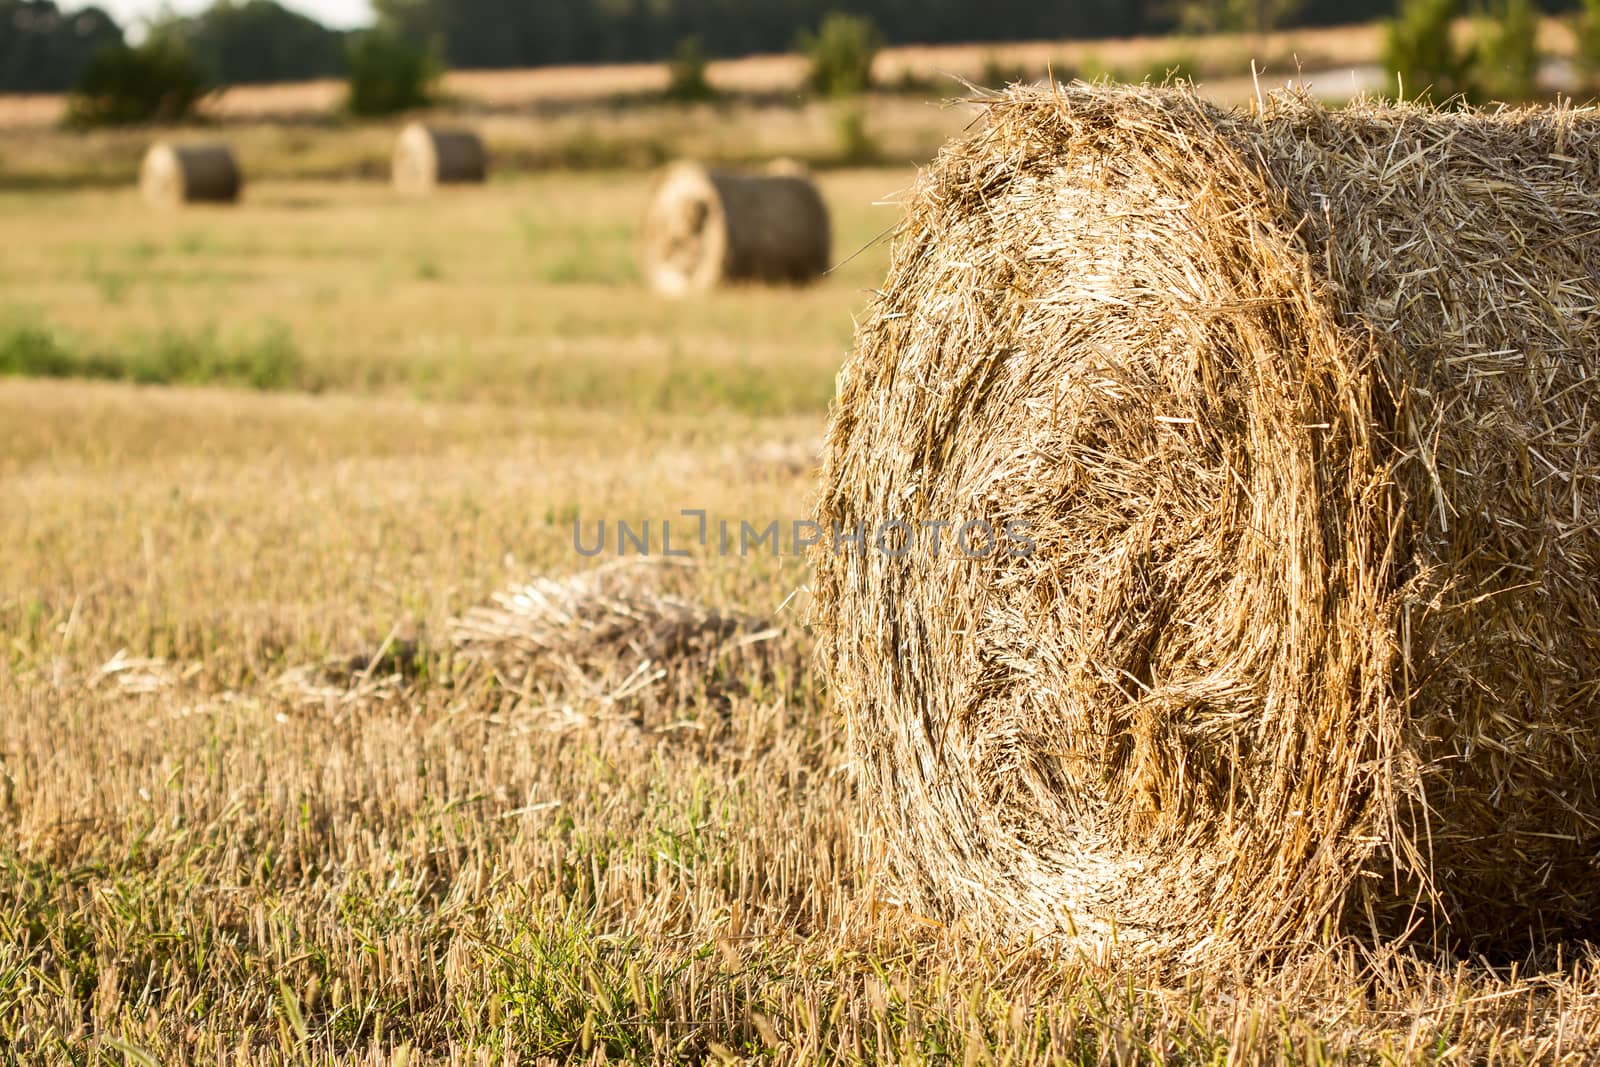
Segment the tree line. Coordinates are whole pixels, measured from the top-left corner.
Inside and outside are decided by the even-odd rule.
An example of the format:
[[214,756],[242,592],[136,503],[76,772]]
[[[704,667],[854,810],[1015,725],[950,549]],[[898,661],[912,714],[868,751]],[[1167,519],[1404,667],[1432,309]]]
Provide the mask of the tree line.
[[[1362,21],[1394,15],[1396,0],[985,0],[563,0],[374,0],[381,28],[420,49],[437,48],[444,63],[453,68],[512,68],[554,64],[668,59],[691,41],[706,58],[788,50],[833,12],[867,18],[884,44],[971,42],[1036,39],[1088,39],[1191,30],[1249,30]],[[181,42],[214,84],[223,85],[345,75],[350,55],[348,36],[271,0],[220,0],[198,16],[168,18],[151,28],[150,34]],[[60,8],[55,0],[0,0],[0,92],[55,92],[74,87],[98,53],[124,44],[124,30],[100,7]],[[1569,10],[1577,0],[1542,0],[1545,11]]]
[[[341,75],[346,71],[346,34],[270,0],[219,0],[208,9],[193,17],[167,16],[150,28],[150,36],[182,46],[210,82],[221,85],[300,80]],[[128,44],[125,29],[97,5],[65,10],[53,0],[0,0],[0,92],[65,92],[78,86],[95,60]]]
[[1268,24],[1309,25],[1357,22],[1394,13],[1394,0],[996,0],[566,0],[374,0],[381,20],[411,37],[440,39],[448,64],[458,68],[509,68],[566,63],[616,62],[669,59],[686,39],[695,39],[709,57],[723,57],[788,51],[800,33],[817,27],[830,13],[863,16],[874,24],[886,44],[985,42],[1039,39],[1088,39],[1166,33],[1182,29],[1247,30]]

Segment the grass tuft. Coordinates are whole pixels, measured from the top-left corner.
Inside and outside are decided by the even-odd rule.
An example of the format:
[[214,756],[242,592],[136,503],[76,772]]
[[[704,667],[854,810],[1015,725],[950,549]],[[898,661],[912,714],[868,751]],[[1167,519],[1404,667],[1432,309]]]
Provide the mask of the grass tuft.
[[214,327],[191,333],[169,328],[117,347],[80,347],[56,331],[26,322],[0,327],[0,376],[121,381],[144,385],[234,386],[262,390],[315,389],[291,333],[281,322],[267,321],[254,334],[230,343],[220,340]]

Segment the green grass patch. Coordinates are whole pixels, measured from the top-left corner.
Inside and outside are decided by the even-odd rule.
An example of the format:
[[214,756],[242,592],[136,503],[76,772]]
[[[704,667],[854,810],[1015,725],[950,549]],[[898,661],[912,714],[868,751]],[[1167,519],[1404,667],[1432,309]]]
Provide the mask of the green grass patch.
[[249,335],[225,340],[212,326],[193,333],[171,328],[124,344],[105,348],[80,345],[59,331],[28,321],[0,326],[0,376],[102,380],[165,385],[221,385],[266,390],[315,389],[319,384],[309,376],[302,356],[287,326],[269,319]]

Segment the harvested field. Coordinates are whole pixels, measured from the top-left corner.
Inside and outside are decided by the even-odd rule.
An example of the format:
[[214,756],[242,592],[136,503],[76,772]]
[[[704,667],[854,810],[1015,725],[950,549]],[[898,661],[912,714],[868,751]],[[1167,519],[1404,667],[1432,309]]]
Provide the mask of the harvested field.
[[[725,707],[687,700],[670,721],[608,710],[584,689],[525,695],[452,652],[451,627],[509,587],[573,572],[567,529],[548,527],[544,508],[582,500],[586,514],[659,514],[689,504],[735,515],[785,514],[810,494],[810,475],[783,470],[730,482],[716,457],[750,439],[779,440],[820,427],[821,416],[724,422],[600,412],[581,419],[502,406],[0,381],[0,476],[14,505],[0,512],[0,631],[0,1026],[0,1041],[25,1064],[148,1054],[155,1063],[443,1064],[695,1060],[728,1052],[783,1063],[1004,1059],[1020,1064],[1162,1062],[1435,1062],[1444,1047],[1486,1064],[1587,1064],[1600,1036],[1600,977],[1583,951],[1525,973],[1341,945],[1271,975],[1178,974],[976,938],[910,911],[863,855],[843,731],[813,676],[751,686]],[[714,610],[800,620],[783,602],[804,579],[803,567],[705,559],[688,593]],[[508,674],[529,661],[514,650],[493,661]]]
[[[882,275],[885,249],[875,245],[820,284],[802,289],[711,295],[692,306],[643,294],[636,233],[650,193],[650,176],[611,172],[590,176],[550,175],[494,183],[430,202],[425,213],[382,183],[256,182],[242,212],[151,213],[133,190],[0,194],[0,224],[16,235],[48,238],[16,245],[0,265],[7,300],[0,314],[0,354],[9,337],[19,359],[77,364],[104,376],[161,377],[170,363],[179,377],[213,379],[208,364],[274,388],[369,392],[574,409],[695,412],[734,410],[760,414],[822,410],[851,334],[849,310]],[[909,170],[857,170],[827,173],[819,181],[835,209],[840,261],[871,243],[895,218],[891,198],[910,181]]]
[[[0,1061],[47,1065],[703,1063],[1591,1063],[1600,1044],[1600,975],[1589,947],[1557,942],[1514,966],[1331,937],[1276,968],[1176,968],[1000,938],[918,908],[863,834],[863,805],[843,723],[809,652],[806,561],[737,545],[741,523],[761,530],[809,515],[834,378],[890,261],[883,235],[913,177],[904,146],[972,117],[901,97],[879,118],[892,167],[822,171],[841,266],[806,289],[716,291],[689,304],[650,296],[639,277],[634,244],[650,176],[595,160],[584,173],[500,171],[493,183],[416,206],[386,187],[392,127],[228,126],[252,185],[239,208],[154,216],[137,198],[132,137],[8,132],[0,204],[0,626]],[[696,157],[833,142],[833,114],[821,108],[734,112],[726,130],[695,110],[558,116],[546,131],[525,116],[487,116],[482,125],[497,160],[523,136],[530,155],[581,137],[678,136]],[[575,550],[573,523],[650,526],[659,557],[663,520],[730,522],[735,548],[673,533],[690,558],[621,563]]]

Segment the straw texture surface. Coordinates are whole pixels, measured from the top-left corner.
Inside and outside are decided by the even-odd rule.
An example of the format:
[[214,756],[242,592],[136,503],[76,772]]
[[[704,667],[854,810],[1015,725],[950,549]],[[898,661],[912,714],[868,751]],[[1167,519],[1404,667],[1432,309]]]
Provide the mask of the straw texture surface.
[[[1545,109],[1486,115],[1362,103],[1337,112],[1289,95],[1242,114],[1218,109],[1183,89],[1077,87],[1008,91],[967,138],[947,146],[912,190],[887,279],[844,370],[825,451],[818,519],[827,528],[868,530],[866,551],[825,541],[815,554],[820,659],[847,722],[866,809],[909,905],[942,919],[1187,955],[1271,951],[1334,927],[1433,938],[1484,951],[1519,951],[1533,939],[1596,932],[1600,897],[1600,125],[1593,114]],[[929,545],[924,523],[978,520],[1027,532],[983,558]]]

